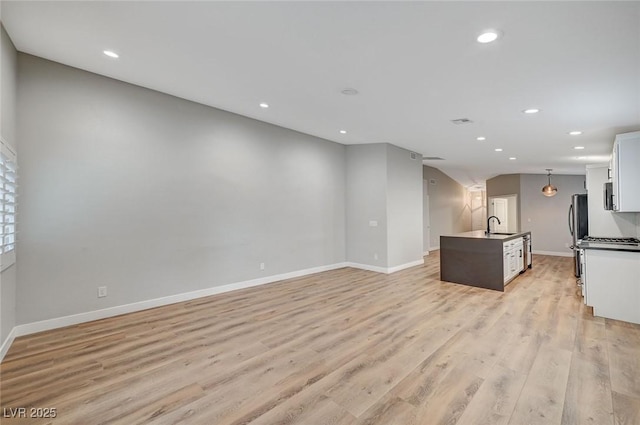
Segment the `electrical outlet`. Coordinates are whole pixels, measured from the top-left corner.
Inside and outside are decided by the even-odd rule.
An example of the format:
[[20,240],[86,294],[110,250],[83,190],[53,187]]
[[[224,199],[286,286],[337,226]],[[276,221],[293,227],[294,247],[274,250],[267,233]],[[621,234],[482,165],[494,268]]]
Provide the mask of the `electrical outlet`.
[[263,262],[264,263],[260,263],[259,268],[260,266],[260,270],[265,270],[265,263]]
[[98,287],[98,297],[106,297],[107,295],[107,287],[105,286],[100,286],[102,287]]

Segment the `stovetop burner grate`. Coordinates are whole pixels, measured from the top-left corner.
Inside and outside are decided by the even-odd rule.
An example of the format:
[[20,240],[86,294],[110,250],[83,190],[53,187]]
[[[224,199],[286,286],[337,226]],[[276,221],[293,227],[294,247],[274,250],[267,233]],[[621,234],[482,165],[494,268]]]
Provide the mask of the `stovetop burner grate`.
[[602,243],[623,244],[629,244],[631,245],[640,244],[640,240],[636,238],[626,237],[594,237],[586,236],[582,241]]

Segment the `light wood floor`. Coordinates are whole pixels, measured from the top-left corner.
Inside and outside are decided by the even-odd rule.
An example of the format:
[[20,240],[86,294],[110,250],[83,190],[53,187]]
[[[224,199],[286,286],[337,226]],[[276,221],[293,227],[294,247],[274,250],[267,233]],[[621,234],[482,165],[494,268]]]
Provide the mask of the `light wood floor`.
[[571,258],[534,256],[534,268],[511,283],[505,293],[440,282],[438,253],[425,257],[427,263],[389,276],[347,268],[33,335],[16,339],[1,366],[1,405],[5,409],[21,407],[57,408],[56,420],[2,419],[2,423],[110,424],[169,423],[201,424],[416,425],[502,425],[553,424],[640,425],[640,326],[596,318],[583,305],[573,278]]

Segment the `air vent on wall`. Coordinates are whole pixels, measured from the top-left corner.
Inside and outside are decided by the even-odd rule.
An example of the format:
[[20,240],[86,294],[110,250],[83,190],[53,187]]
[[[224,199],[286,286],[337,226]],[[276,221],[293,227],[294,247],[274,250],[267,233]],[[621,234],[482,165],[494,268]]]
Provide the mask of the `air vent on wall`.
[[413,160],[416,160],[418,156],[415,152],[411,152],[410,154],[410,158]]
[[458,118],[460,119],[455,119],[451,120],[452,123],[457,125],[468,124],[473,123],[473,121],[467,118]]
[[426,156],[421,159],[426,160],[444,160],[444,158],[438,157],[430,157]]

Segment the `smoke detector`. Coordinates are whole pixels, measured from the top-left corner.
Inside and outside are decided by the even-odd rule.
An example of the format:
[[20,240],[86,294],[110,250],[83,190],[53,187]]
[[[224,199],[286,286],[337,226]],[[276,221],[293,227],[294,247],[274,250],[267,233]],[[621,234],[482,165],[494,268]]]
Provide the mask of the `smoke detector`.
[[342,94],[351,96],[356,95],[359,93],[357,89],[351,88],[346,88],[341,91]]
[[452,123],[458,125],[466,124],[470,124],[474,122],[473,121],[467,118],[458,118],[460,119],[455,119],[451,120]]

